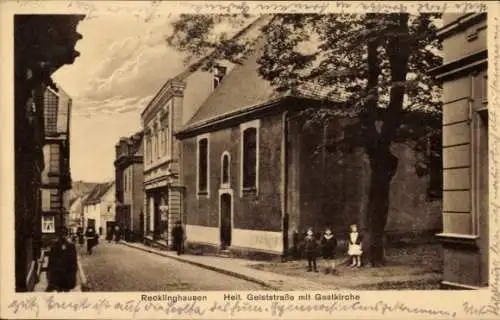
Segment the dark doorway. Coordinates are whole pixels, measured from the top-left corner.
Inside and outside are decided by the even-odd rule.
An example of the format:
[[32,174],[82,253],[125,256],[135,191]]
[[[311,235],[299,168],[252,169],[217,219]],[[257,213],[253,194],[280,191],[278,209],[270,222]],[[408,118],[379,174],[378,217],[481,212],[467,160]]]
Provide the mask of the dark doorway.
[[231,244],[231,235],[232,229],[231,231],[232,226],[231,219],[231,194],[222,194],[220,198],[220,231],[221,249],[227,249]]

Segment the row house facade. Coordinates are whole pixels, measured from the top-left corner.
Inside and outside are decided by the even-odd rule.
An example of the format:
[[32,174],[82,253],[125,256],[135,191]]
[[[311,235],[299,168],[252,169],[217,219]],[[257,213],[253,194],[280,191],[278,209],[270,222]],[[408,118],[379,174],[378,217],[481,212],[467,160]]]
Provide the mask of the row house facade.
[[41,231],[42,229],[42,242],[47,245],[56,239],[56,231],[67,226],[69,211],[69,199],[71,184],[71,180],[69,162],[70,153],[69,142],[69,120],[71,112],[71,105],[72,101],[68,95],[62,88],[56,86],[56,90],[49,87],[45,90],[44,99],[45,140],[43,150],[45,167],[42,173],[41,198],[42,202]]
[[144,174],[143,155],[143,131],[126,138],[121,138],[115,146],[116,159],[114,163],[116,188],[115,198],[116,206],[116,223],[120,226],[122,230],[128,230],[138,235],[143,235],[144,226],[143,209],[144,200],[143,183]]
[[93,227],[99,235],[105,236],[109,228],[113,227],[115,224],[115,185],[114,180],[110,182],[102,183],[96,185],[83,202],[83,228]]
[[83,226],[83,202],[85,198],[85,196],[80,195],[70,200],[69,209],[69,214],[67,224],[68,227],[71,232],[76,233],[78,229],[78,228]]
[[19,14],[14,16],[14,142],[15,148],[14,155],[15,167],[14,171],[15,209],[15,258],[11,260],[15,262],[15,292],[32,291],[37,280],[37,262],[40,257],[42,245],[42,198],[40,189],[42,185],[42,172],[45,168],[43,148],[44,144],[44,94],[47,87],[56,88],[50,76],[58,69],[65,64],[72,64],[79,53],[74,50],[75,44],[82,36],[76,32],[77,25],[85,17],[81,15],[23,15]]
[[[356,119],[340,116],[332,116],[327,125],[318,127],[303,126],[307,119],[300,111],[309,108],[321,108],[327,103],[334,109],[339,102],[326,102],[319,94],[322,88],[303,87],[289,93],[278,93],[258,73],[260,49],[258,44],[255,53],[233,69],[176,136],[181,142],[181,183],[184,188],[184,217],[187,240],[190,246],[210,250],[228,250],[237,255],[257,254],[286,255],[297,246],[295,238],[309,227],[321,232],[328,225],[340,237],[347,237],[350,223],[363,223],[365,214],[370,177],[369,161],[361,147],[343,152],[330,152],[327,141],[334,142],[350,134],[350,126]],[[393,150],[399,160],[397,173],[391,184],[389,216],[386,229],[386,234],[412,235],[416,233],[426,233],[432,236],[441,229],[441,200],[429,197],[430,176],[419,177],[414,169],[419,154],[403,143],[394,143]]]
[[469,13],[467,14],[444,14],[442,28],[438,34],[443,42],[443,65],[431,71],[443,86],[443,209],[442,213],[443,229],[438,236],[442,242],[444,250],[444,265],[443,286],[462,289],[488,286],[489,244],[488,175],[489,171],[488,152],[488,86],[487,17],[487,13]]
[[180,146],[179,141],[175,138],[175,134],[198,109],[201,104],[221,82],[230,65],[219,64],[210,71],[195,70],[183,73],[178,76],[168,80],[146,108],[141,115],[144,131],[144,183],[145,201],[144,205],[145,219],[145,234],[156,240],[164,240],[170,247],[171,241],[171,229],[177,221],[182,219],[183,203],[183,188],[179,183],[178,179],[180,171],[179,164]]

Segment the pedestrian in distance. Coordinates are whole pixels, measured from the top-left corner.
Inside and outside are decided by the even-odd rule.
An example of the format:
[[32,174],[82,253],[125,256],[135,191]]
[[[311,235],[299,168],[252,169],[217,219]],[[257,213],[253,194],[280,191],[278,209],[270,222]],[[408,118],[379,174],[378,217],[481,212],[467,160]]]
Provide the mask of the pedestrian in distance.
[[177,255],[181,255],[183,250],[184,232],[180,221],[179,219],[176,223],[176,224],[172,230],[172,236],[173,240],[174,248],[177,253]]
[[75,245],[69,241],[67,230],[61,230],[57,240],[51,248],[48,257],[49,257],[47,274],[48,286],[46,291],[68,292],[76,286],[76,276],[78,267],[77,262],[77,254]]
[[335,260],[335,253],[337,246],[337,241],[330,228],[326,228],[324,234],[321,239],[321,243],[322,255],[324,259],[326,264],[325,271],[326,274],[330,273],[332,274],[336,274],[335,263],[334,258]]
[[304,239],[304,251],[307,258],[308,262],[307,272],[312,272],[310,271],[318,272],[316,260],[317,259],[318,247],[317,241],[314,235],[312,228],[309,228]]
[[106,235],[106,239],[108,243],[111,243],[113,236],[113,229],[112,227],[108,227],[107,230]]
[[87,227],[87,229],[85,233],[85,235],[87,242],[87,254],[91,255],[93,247],[97,245],[98,237],[98,236],[93,227]]
[[351,224],[350,229],[349,239],[348,254],[351,257],[352,261],[351,265],[348,267],[361,267],[361,256],[363,252],[362,249],[362,238],[360,234],[358,233],[356,224]]
[[121,237],[121,230],[119,226],[117,224],[115,227],[114,234],[114,238],[116,243],[118,243],[120,241]]

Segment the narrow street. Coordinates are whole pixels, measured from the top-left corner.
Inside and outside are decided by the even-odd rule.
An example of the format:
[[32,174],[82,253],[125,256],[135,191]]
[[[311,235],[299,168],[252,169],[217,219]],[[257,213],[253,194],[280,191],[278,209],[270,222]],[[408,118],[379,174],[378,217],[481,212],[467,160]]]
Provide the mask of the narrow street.
[[267,290],[260,285],[171,259],[135,249],[119,244],[102,242],[94,250],[93,254],[89,256],[84,253],[80,258],[92,291],[165,291],[228,290]]

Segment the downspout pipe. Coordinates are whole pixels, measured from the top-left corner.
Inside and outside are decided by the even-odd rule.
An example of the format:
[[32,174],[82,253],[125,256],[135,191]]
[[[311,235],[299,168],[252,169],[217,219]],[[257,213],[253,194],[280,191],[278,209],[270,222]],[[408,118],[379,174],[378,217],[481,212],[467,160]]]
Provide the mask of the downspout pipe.
[[281,177],[282,206],[281,210],[282,214],[282,222],[283,244],[282,261],[286,261],[286,260],[289,255],[288,249],[289,245],[288,241],[289,217],[287,210],[288,177],[288,111],[284,111],[282,117],[282,125],[281,166]]

